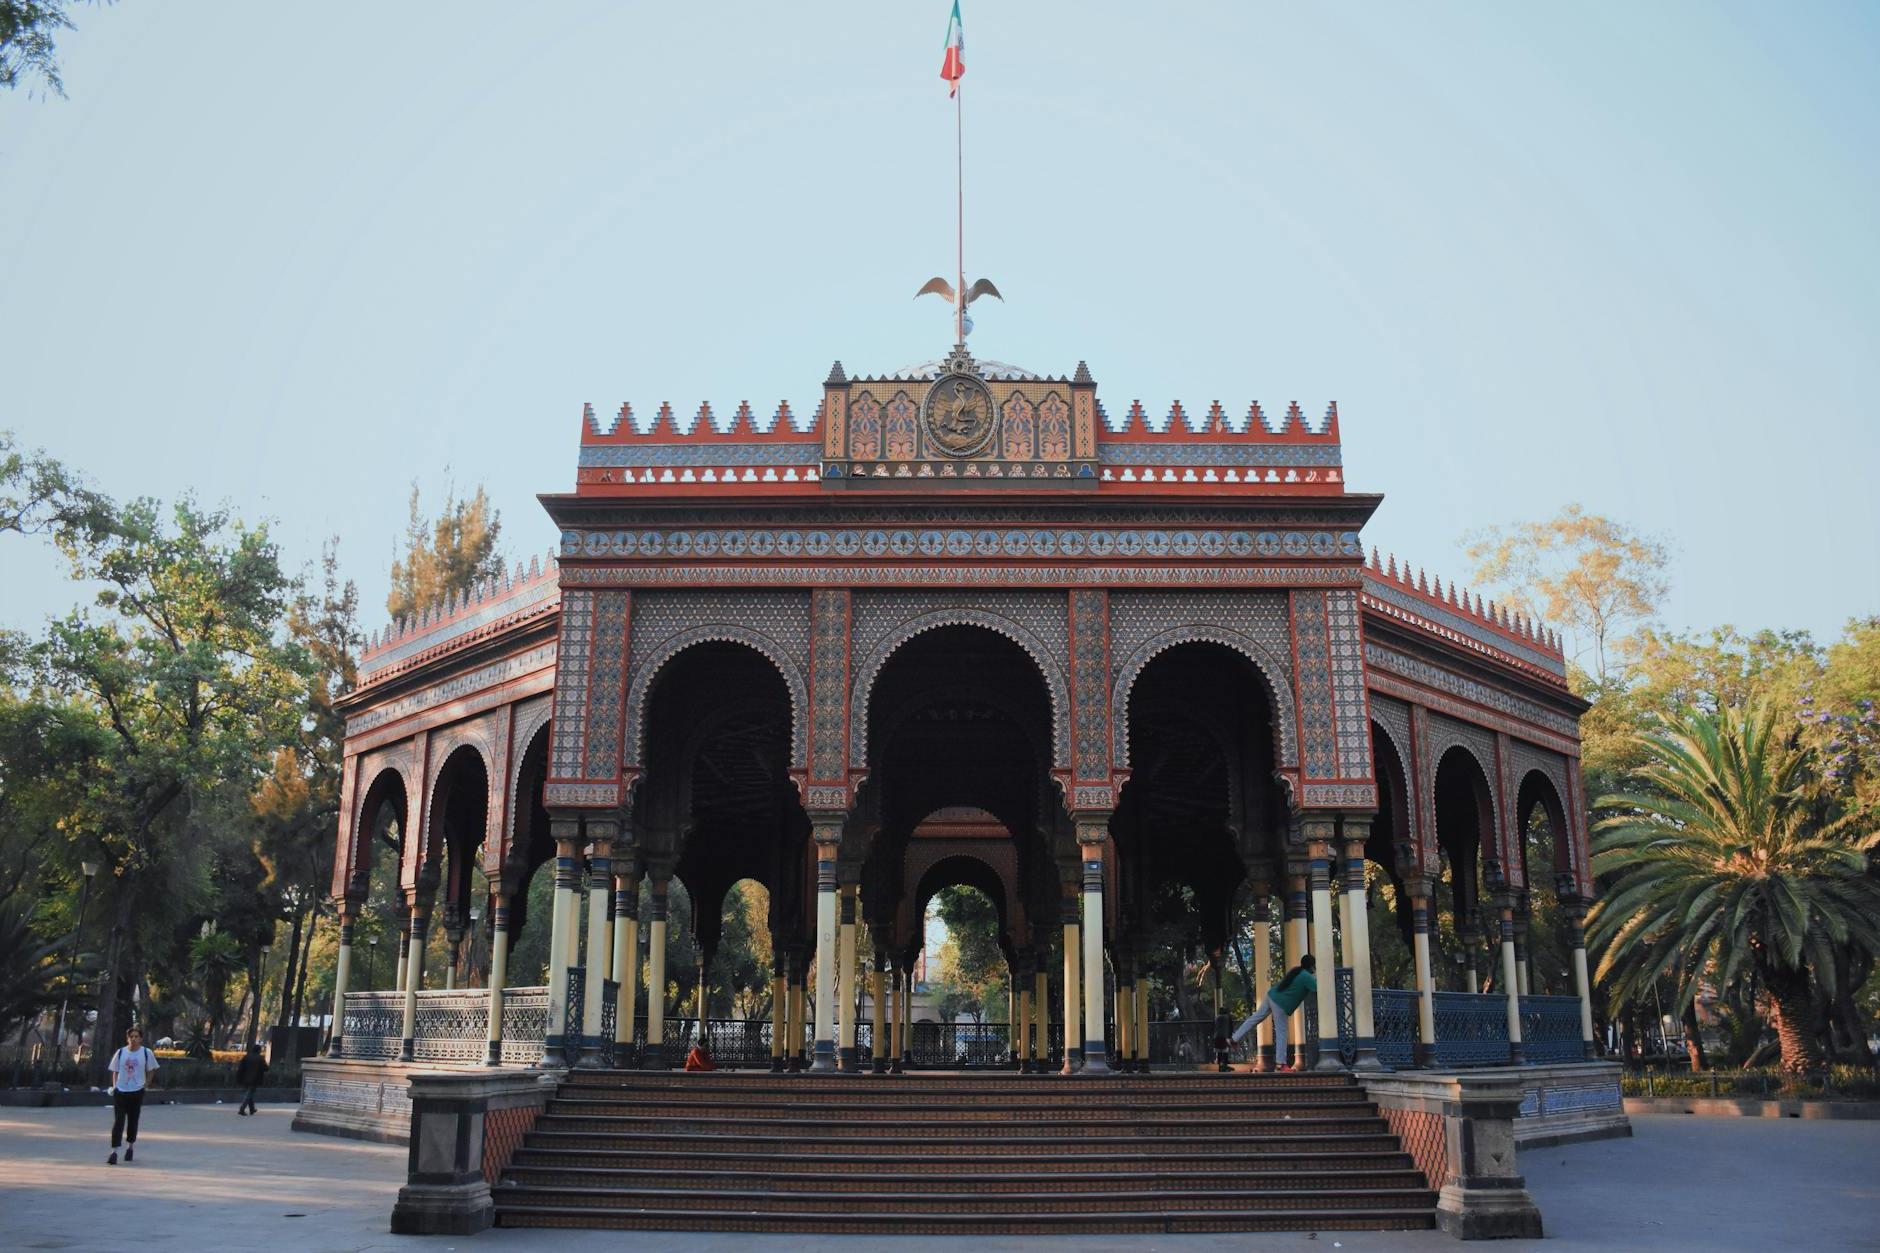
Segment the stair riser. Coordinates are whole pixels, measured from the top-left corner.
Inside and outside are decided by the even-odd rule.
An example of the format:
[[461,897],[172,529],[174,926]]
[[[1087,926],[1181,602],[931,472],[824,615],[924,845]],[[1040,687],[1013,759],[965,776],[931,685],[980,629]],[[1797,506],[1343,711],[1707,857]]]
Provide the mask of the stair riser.
[[962,1176],[929,1173],[883,1178],[864,1175],[765,1175],[761,1170],[716,1173],[649,1170],[571,1170],[566,1168],[511,1166],[504,1180],[531,1189],[689,1189],[704,1192],[757,1192],[810,1195],[833,1193],[907,1193],[972,1195],[1108,1192],[1165,1192],[1281,1190],[1291,1192],[1346,1192],[1358,1189],[1422,1189],[1427,1185],[1415,1170],[1240,1172],[1212,1175],[1191,1170],[1161,1174],[1080,1172],[1062,1175],[1026,1173],[1007,1176]]
[[864,1219],[822,1215],[721,1215],[683,1212],[639,1213],[593,1209],[541,1213],[499,1208],[496,1222],[504,1227],[595,1228],[652,1231],[705,1231],[906,1236],[911,1235],[986,1235],[1161,1234],[1195,1232],[1284,1232],[1342,1230],[1422,1230],[1434,1227],[1433,1214],[1422,1212],[1313,1211],[1197,1216],[1118,1217],[1094,1220],[1081,1215],[1035,1216],[990,1221],[964,1217],[951,1221],[919,1221],[906,1218]]
[[[1255,1171],[1327,1177],[1410,1169],[1410,1158],[1392,1144],[1387,1150],[1325,1154],[1264,1154],[1225,1158],[1214,1155],[1155,1155],[1152,1160],[1136,1156],[1101,1154],[1047,1158],[1036,1155],[1010,1159],[1009,1167],[1036,1177],[1054,1174],[1081,1174],[1118,1168],[1140,1172],[1147,1169],[1178,1175],[1221,1170],[1225,1163],[1237,1161]],[[516,1152],[511,1168],[667,1171],[685,1168],[758,1172],[780,1181],[796,1176],[876,1176],[894,1164],[869,1156],[831,1160],[807,1156],[794,1157],[766,1154],[686,1154],[687,1164],[677,1163],[670,1147],[656,1151],[617,1153],[525,1147]],[[987,1161],[933,1157],[913,1163],[922,1177],[987,1173]]]
[[[497,1201],[498,1205],[537,1208],[651,1209],[714,1212],[759,1210],[768,1214],[852,1214],[863,1217],[885,1217],[893,1215],[1024,1216],[1035,1213],[1044,1199],[1036,1196],[917,1196],[842,1198],[772,1194],[735,1200],[713,1195],[662,1193],[587,1193],[572,1189],[502,1188]],[[1222,1211],[1241,1212],[1292,1211],[1307,1208],[1341,1211],[1434,1206],[1435,1196],[1429,1192],[1378,1192],[1314,1195],[1303,1199],[1295,1194],[1217,1194],[1198,1192],[1143,1196],[1096,1193],[1049,1197],[1049,1204],[1085,1214],[1137,1214],[1164,1210],[1191,1213]]]
[[[1042,1153],[1094,1160],[1108,1160],[1114,1153],[1141,1151],[1144,1139],[1132,1136],[1105,1138],[1071,1136],[1022,1141],[1010,1138],[900,1141],[891,1143],[860,1138],[812,1138],[789,1140],[773,1136],[721,1135],[682,1137],[663,1132],[609,1135],[576,1132],[551,1137],[539,1129],[526,1136],[525,1146],[642,1152],[663,1156],[667,1165],[679,1165],[692,1150],[710,1154],[735,1153],[782,1157],[828,1154],[877,1154],[884,1169],[895,1160],[957,1157],[1024,1161]],[[1401,1152],[1397,1140],[1382,1129],[1328,1136],[1217,1137],[1208,1141],[1206,1156],[1213,1162],[1283,1156],[1294,1143],[1307,1142],[1315,1149],[1378,1153]],[[1192,1139],[1172,1143],[1170,1149],[1194,1157],[1202,1152]]]
[[550,1102],[550,1112],[596,1115],[691,1116],[729,1115],[790,1117],[808,1121],[864,1119],[870,1121],[910,1120],[979,1123],[987,1119],[1099,1121],[1143,1117],[1184,1120],[1216,1120],[1237,1116],[1277,1117],[1284,1113],[1376,1113],[1374,1104],[1347,1093],[1326,1093],[1303,1099],[1232,1102],[1231,1114],[1224,1112],[1220,1102],[1147,1102],[1122,1104],[1102,1101],[1078,1102],[1064,1097],[1018,1105],[1002,1101],[962,1106],[939,1099],[917,1103],[833,1102],[820,1099],[694,1102],[675,1098],[558,1096]]
[[547,1114],[536,1123],[542,1131],[581,1132],[602,1136],[627,1135],[721,1135],[772,1140],[780,1145],[812,1146],[826,1139],[907,1139],[913,1134],[937,1144],[964,1141],[976,1147],[998,1139],[1034,1143],[1095,1137],[1214,1142],[1223,1138],[1287,1137],[1315,1134],[1386,1134],[1386,1123],[1375,1117],[1222,1120],[1207,1124],[1118,1120],[1083,1123],[1030,1122],[992,1127],[977,1125],[917,1128],[902,1122],[874,1124],[860,1121],[822,1124],[791,1120],[740,1120],[687,1117],[660,1118],[588,1117]]

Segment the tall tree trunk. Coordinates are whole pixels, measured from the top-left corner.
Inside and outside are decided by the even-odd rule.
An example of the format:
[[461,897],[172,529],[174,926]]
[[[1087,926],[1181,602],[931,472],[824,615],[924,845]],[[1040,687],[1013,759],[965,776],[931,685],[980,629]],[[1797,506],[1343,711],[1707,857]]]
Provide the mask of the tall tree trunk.
[[131,874],[118,881],[105,951],[105,973],[101,980],[98,1013],[94,1028],[89,1068],[97,1085],[108,1085],[108,1062],[119,1041],[121,988],[125,981],[123,970],[133,891]]
[[300,942],[300,918],[297,913],[293,918],[289,944],[286,953],[286,963],[283,971],[278,1019],[277,1025],[287,1026],[290,1021],[291,998]]
[[314,914],[301,929],[305,932],[296,980],[293,1004],[293,1024],[298,1025],[303,1015],[304,999],[310,964],[310,955],[315,933],[317,929],[317,914]]
[[1822,1065],[1813,1002],[1806,973],[1771,967],[1763,970],[1763,981],[1770,998],[1773,1023],[1780,1042],[1782,1070],[1794,1074],[1820,1069]]
[[1691,1071],[1703,1071],[1709,1068],[1702,1041],[1700,1027],[1694,1000],[1683,1009],[1682,1023],[1685,1029],[1686,1050]]
[[262,975],[262,964],[259,948],[254,948],[250,954],[249,996],[245,998],[244,1008],[251,1000],[253,1008],[248,1014],[248,1023],[245,1038],[245,1045],[252,1047],[257,1040],[262,993],[261,979]]
[[1868,1043],[1867,1030],[1854,999],[1854,991],[1865,984],[1873,969],[1873,957],[1868,955],[1855,956],[1849,946],[1843,945],[1836,953],[1837,992],[1831,1004],[1831,1011],[1846,1041],[1845,1058],[1857,1065],[1871,1067],[1875,1065],[1875,1056]]

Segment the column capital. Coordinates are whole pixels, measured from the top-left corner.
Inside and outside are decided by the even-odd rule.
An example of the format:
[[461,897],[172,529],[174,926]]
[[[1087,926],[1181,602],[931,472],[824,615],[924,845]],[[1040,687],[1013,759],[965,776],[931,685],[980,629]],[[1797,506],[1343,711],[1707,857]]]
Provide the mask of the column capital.
[[1099,849],[1110,840],[1109,825],[1112,814],[1107,811],[1078,811],[1072,815],[1076,841],[1087,859],[1093,848]]
[[819,857],[826,855],[833,857],[835,851],[841,844],[847,814],[840,812],[819,811],[811,814],[812,838],[817,847]]
[[1292,824],[1293,844],[1328,844],[1336,837],[1337,817],[1333,812],[1311,813],[1296,816]]
[[1368,839],[1375,817],[1374,811],[1346,812],[1340,816],[1340,822],[1344,839],[1348,842],[1355,840],[1361,844]]

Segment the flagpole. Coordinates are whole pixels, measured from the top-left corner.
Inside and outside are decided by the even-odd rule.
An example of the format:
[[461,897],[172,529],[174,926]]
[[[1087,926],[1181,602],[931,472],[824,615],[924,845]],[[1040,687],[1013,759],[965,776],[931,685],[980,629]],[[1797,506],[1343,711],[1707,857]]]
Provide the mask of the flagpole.
[[956,343],[964,344],[964,313],[967,296],[964,280],[963,253],[963,81],[955,81],[956,120]]

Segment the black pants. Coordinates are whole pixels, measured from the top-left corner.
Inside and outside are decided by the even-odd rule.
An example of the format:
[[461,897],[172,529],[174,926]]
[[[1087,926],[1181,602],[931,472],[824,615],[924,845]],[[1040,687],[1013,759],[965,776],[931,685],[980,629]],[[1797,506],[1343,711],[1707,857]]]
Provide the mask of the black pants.
[[125,1140],[134,1145],[137,1139],[140,1115],[145,1093],[142,1089],[134,1092],[118,1092],[114,1094],[114,1117],[111,1139],[111,1145],[114,1150]]
[[256,1104],[255,1100],[258,1084],[250,1084],[246,1088],[242,1103],[238,1108],[250,1112],[256,1112]]

